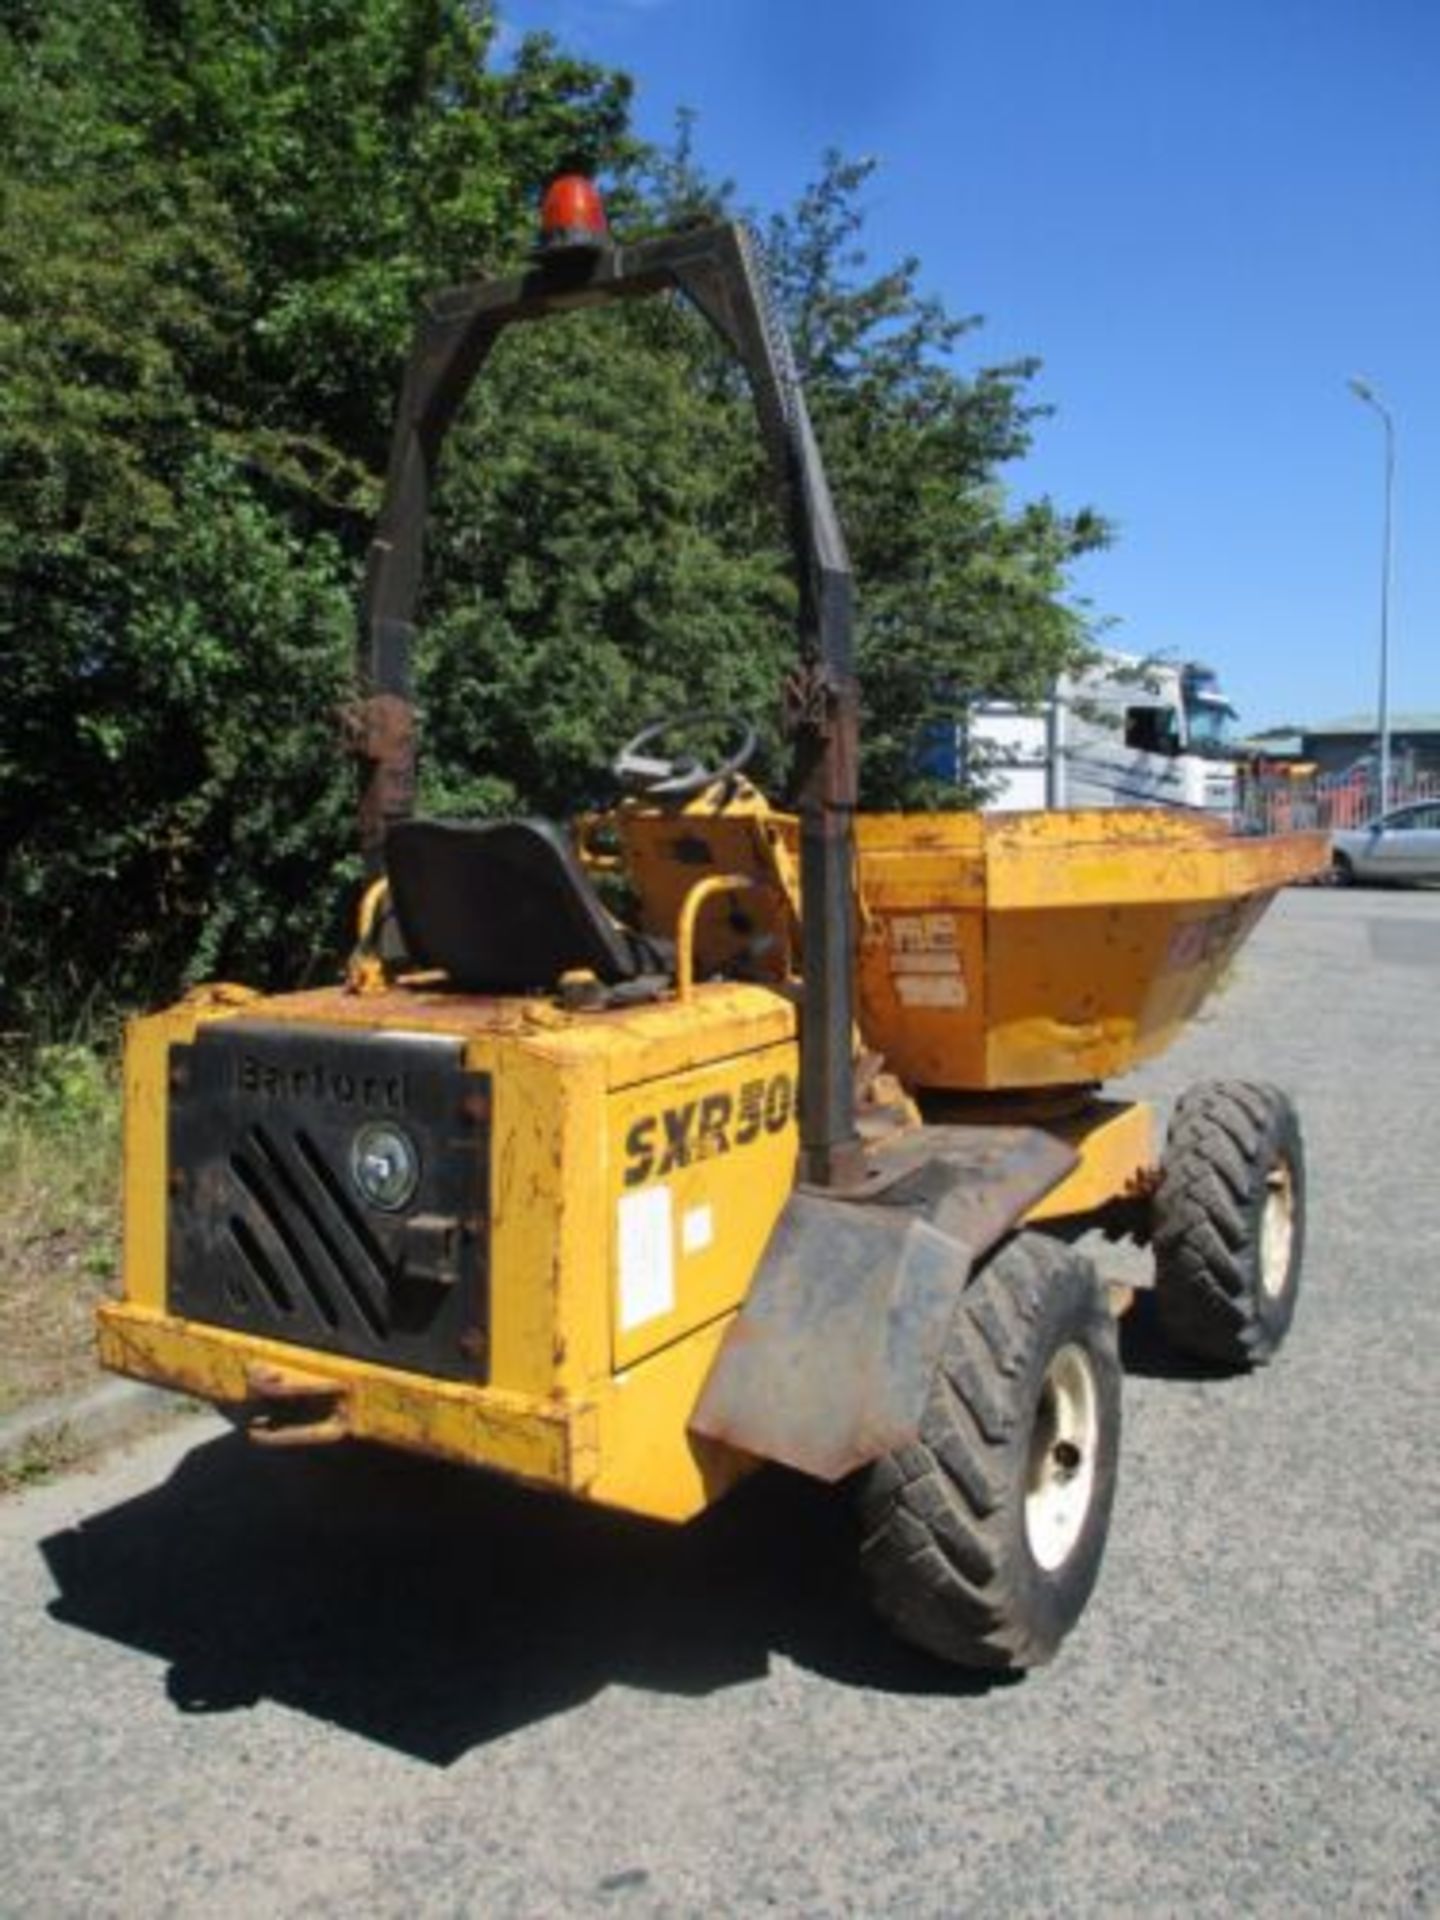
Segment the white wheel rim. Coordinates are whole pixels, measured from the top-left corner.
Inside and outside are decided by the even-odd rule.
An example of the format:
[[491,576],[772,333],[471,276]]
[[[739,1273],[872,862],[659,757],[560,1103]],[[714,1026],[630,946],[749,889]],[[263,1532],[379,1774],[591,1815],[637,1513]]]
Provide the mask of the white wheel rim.
[[1293,1175],[1288,1162],[1280,1160],[1267,1173],[1267,1193],[1261,1220],[1260,1243],[1260,1274],[1262,1287],[1266,1295],[1273,1299],[1282,1294],[1289,1278],[1295,1221],[1295,1192]]
[[1066,1344],[1052,1356],[1043,1381],[1031,1437],[1025,1497],[1025,1531],[1030,1553],[1041,1570],[1053,1573],[1072,1553],[1083,1531],[1093,1497],[1100,1428],[1098,1393],[1092,1363],[1082,1347]]

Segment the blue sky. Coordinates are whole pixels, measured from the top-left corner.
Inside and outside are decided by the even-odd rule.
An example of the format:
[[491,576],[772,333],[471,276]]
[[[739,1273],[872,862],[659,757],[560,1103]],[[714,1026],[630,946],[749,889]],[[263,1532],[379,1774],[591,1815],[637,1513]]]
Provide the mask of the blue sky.
[[1028,458],[1007,471],[1013,493],[1097,506],[1119,525],[1116,545],[1077,570],[1076,590],[1113,621],[1113,644],[1203,658],[1218,668],[1248,727],[1374,708],[1377,680],[1383,438],[1380,420],[1346,391],[1347,375],[1364,374],[1390,406],[1398,433],[1391,708],[1440,710],[1440,8],[1436,0],[878,0],[499,0],[507,30],[550,29],[567,45],[635,75],[639,131],[663,138],[681,105],[697,110],[699,157],[761,212],[792,202],[828,146],[880,162],[868,195],[870,251],[878,265],[911,251],[953,311],[986,315],[961,365],[1034,352],[1044,361],[1037,392],[1056,408]]

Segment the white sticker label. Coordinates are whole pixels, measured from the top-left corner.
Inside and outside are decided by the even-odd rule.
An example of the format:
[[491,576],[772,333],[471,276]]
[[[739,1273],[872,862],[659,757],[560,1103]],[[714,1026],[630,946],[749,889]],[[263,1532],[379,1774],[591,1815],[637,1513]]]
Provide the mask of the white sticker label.
[[931,974],[958,975],[961,971],[959,954],[952,952],[917,952],[895,956],[892,971],[898,975]]
[[921,915],[896,916],[890,920],[890,939],[892,950],[896,957],[941,953],[956,954],[958,946],[958,930],[956,916],[949,914],[934,913]]
[[964,1008],[969,1002],[958,938],[958,924],[955,915],[934,913],[894,917],[890,923],[890,969],[895,993],[902,1006]]
[[925,950],[924,918],[920,916],[896,916],[889,922],[890,942],[893,952],[897,955]]
[[969,1001],[963,978],[955,972],[942,973],[911,973],[895,974],[893,983],[897,997],[903,1005],[955,1008],[964,1008]]
[[661,1184],[621,1196],[617,1211],[619,1286],[619,1318],[621,1331],[627,1331],[673,1311],[675,1300],[671,1194],[669,1188]]
[[711,1207],[707,1204],[689,1209],[682,1216],[681,1231],[682,1251],[688,1255],[703,1251],[711,1245],[713,1240],[713,1216]]

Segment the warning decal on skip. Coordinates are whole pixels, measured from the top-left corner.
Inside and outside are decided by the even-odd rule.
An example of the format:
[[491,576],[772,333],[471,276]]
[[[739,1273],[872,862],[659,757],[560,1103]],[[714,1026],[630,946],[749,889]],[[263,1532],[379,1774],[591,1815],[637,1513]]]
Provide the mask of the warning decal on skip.
[[893,916],[888,923],[891,974],[896,994],[902,1005],[963,1008],[968,1000],[960,952],[956,917],[948,912]]

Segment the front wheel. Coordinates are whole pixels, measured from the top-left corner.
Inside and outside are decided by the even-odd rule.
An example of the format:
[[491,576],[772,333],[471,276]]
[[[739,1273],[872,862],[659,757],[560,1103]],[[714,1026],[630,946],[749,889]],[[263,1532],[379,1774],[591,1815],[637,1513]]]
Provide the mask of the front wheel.
[[1161,1326],[1177,1350],[1230,1368],[1251,1368],[1273,1358],[1291,1325],[1299,1287],[1305,1224],[1305,1166],[1298,1116],[1288,1097],[1274,1085],[1216,1080],[1189,1088],[1178,1102],[1170,1125],[1154,1207],[1156,1304]]
[[875,1609],[902,1638],[949,1662],[984,1669],[1022,1669],[1048,1661],[1081,1613],[1098,1576],[1114,1494],[1120,1437],[1120,1372],[1114,1323],[1103,1286],[1089,1261],[1042,1235],[1020,1234],[992,1258],[961,1294],[916,1440],[867,1467],[856,1482],[863,1574]]
[[1356,877],[1354,867],[1350,858],[1342,852],[1336,851],[1332,857],[1332,881],[1335,886],[1348,887],[1356,885]]

